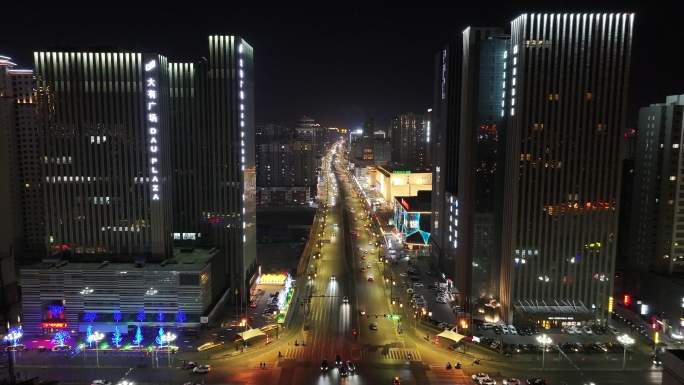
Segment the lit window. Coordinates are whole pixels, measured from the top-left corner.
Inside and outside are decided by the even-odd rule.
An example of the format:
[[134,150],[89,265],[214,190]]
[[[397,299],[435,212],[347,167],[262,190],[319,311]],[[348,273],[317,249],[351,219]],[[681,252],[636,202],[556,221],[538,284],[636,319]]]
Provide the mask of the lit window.
[[670,176],[670,181],[676,181],[677,177],[676,179],[676,176]]
[[677,149],[679,148],[679,144],[677,143],[676,143],[672,145],[672,148]]

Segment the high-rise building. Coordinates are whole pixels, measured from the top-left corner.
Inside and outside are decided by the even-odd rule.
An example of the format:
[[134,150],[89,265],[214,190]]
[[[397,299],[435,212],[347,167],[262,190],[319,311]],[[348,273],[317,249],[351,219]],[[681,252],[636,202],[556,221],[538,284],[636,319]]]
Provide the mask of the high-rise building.
[[[43,247],[52,258],[62,258],[64,263],[49,262],[21,270],[33,279],[24,301],[32,306],[25,320],[37,324],[51,314],[46,308],[64,300],[74,293],[52,293],[47,299],[40,289],[42,270],[61,266],[68,262],[94,264],[120,263],[150,270],[172,270],[167,266],[189,258],[186,254],[195,247],[207,247],[209,258],[197,262],[199,268],[211,267],[211,274],[200,277],[195,274],[179,285],[207,286],[202,301],[214,304],[229,289],[229,301],[247,299],[249,282],[256,271],[256,219],[255,211],[256,177],[254,146],[254,99],[253,48],[237,36],[210,36],[208,57],[195,62],[175,63],[156,53],[114,52],[34,52],[36,84],[32,102],[36,104],[38,149],[44,214]],[[112,297],[107,306],[100,304],[65,309],[71,323],[91,310],[111,314],[125,302]],[[152,292],[160,313],[180,310],[180,299],[165,288]],[[151,305],[147,293],[127,293],[134,296],[125,300],[127,309]],[[196,323],[207,308],[193,308],[192,316]]]
[[443,49],[437,58],[436,97],[432,117],[431,135],[434,139],[434,170],[435,190],[433,194],[433,251],[454,280],[454,285],[463,296],[460,300],[467,315],[472,309],[472,304],[481,299],[498,299],[499,257],[502,179],[500,134],[504,122],[501,89],[505,64],[504,52],[508,49],[509,37],[497,28],[468,28],[463,31],[461,41],[455,41]]
[[[396,115],[392,120],[391,124],[392,162],[409,167],[426,167],[425,143],[424,122],[422,115],[410,113]],[[372,132],[365,131],[370,135]]]
[[422,122],[423,131],[421,137],[419,157],[420,155],[419,167],[428,168],[432,167],[431,135],[432,127],[432,108],[428,108],[423,115],[423,124]]
[[507,124],[506,135],[504,210],[500,294],[504,319],[538,323],[545,326],[592,319],[605,320],[612,291],[618,224],[618,212],[621,171],[620,140],[625,129],[625,117],[634,15],[626,13],[565,13],[561,14],[523,14],[511,22],[511,44],[507,54],[506,79],[502,87]]
[[626,237],[629,241],[627,267],[642,272],[653,271],[668,274],[684,272],[684,224],[684,195],[678,193],[684,185],[684,168],[681,161],[681,148],[684,148],[683,136],[684,132],[684,95],[667,96],[665,103],[654,104],[640,109],[639,114],[637,142],[634,161],[634,172],[632,196],[631,218],[639,218],[630,222],[631,227]]
[[34,77],[32,69],[18,69],[9,57],[0,56],[0,179],[0,199],[2,207],[1,212],[8,213],[0,231],[0,253],[4,255],[13,254],[22,258],[21,262],[26,262],[45,251],[44,210],[41,171],[42,166],[45,161],[40,155],[40,137],[36,119],[36,106],[34,95]]

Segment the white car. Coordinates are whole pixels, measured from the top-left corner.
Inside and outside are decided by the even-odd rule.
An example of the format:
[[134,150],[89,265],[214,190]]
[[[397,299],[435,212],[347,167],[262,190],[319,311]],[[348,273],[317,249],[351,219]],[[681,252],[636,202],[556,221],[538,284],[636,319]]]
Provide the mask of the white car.
[[505,325],[501,325],[500,327],[502,331],[503,334],[506,335],[510,334],[509,328]]
[[522,381],[516,378],[507,378],[502,380],[502,384],[505,385],[522,385]]
[[200,365],[194,368],[193,369],[193,373],[203,374],[206,373],[210,372],[211,368],[211,366],[209,365]]
[[473,380],[479,384],[482,380],[491,378],[488,375],[488,374],[480,372],[480,373],[473,374],[471,377]]
[[335,281],[336,279],[335,275],[332,275],[330,278],[331,281]]
[[482,380],[480,382],[481,385],[496,385],[496,381],[495,380],[490,378],[487,378]]
[[588,326],[585,326],[581,329],[583,330],[585,334],[590,335],[594,334],[593,333],[592,329]]
[[111,381],[99,379],[96,379],[91,382],[91,385],[110,385],[112,384]]
[[508,327],[510,332],[512,335],[516,335],[518,334],[516,329],[513,325],[509,325]]

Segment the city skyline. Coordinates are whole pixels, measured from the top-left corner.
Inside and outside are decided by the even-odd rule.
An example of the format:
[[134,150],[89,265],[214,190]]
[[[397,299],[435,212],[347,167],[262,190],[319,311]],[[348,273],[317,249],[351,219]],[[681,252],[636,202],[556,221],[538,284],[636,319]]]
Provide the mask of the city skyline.
[[[485,10],[474,5],[457,8],[413,9],[411,23],[400,22],[405,9],[364,7],[326,12],[319,8],[234,9],[219,16],[208,15],[199,9],[184,9],[181,17],[173,8],[163,11],[141,8],[137,17],[119,8],[98,16],[97,24],[83,7],[43,9],[40,13],[24,13],[20,5],[13,3],[4,8],[14,16],[4,22],[9,30],[22,30],[21,34],[0,36],[1,54],[12,57],[22,66],[29,66],[33,51],[74,46],[81,48],[104,46],[143,52],[160,50],[172,61],[193,60],[204,53],[190,42],[214,33],[239,34],[261,48],[255,59],[257,106],[257,124],[294,121],[300,114],[309,114],[326,125],[353,128],[359,127],[369,118],[388,123],[394,114],[404,111],[422,112],[432,104],[432,63],[430,55],[467,26],[482,27],[501,24],[500,20],[511,20],[524,11],[545,12],[601,12],[630,11],[638,14],[634,25],[641,33],[635,36],[633,69],[630,81],[633,91],[629,101],[627,123],[636,128],[638,108],[666,95],[677,94],[684,86],[684,79],[677,77],[677,62],[668,59],[667,47],[676,44],[676,36],[680,36],[676,22],[677,6],[671,2],[651,8],[642,3],[604,2],[597,6],[588,0],[572,3],[572,9],[545,4],[501,2]],[[40,35],[43,28],[60,30],[59,34]],[[151,25],[144,16],[151,12],[159,15]],[[28,25],[45,25],[42,28],[23,28]],[[89,34],[80,33],[83,28],[88,28]]]

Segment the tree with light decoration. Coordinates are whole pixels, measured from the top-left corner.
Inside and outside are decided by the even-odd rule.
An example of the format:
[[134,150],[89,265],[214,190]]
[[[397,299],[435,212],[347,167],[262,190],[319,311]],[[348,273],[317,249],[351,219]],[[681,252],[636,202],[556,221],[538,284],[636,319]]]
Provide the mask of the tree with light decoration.
[[112,336],[112,342],[118,349],[120,346],[120,344],[123,339],[122,337],[118,326],[116,326],[114,332]]
[[143,338],[140,326],[137,326],[136,331],[133,342],[136,346],[140,346],[142,344]]
[[68,333],[64,331],[58,331],[53,335],[52,342],[53,344],[61,347],[65,345],[65,342],[69,337]]
[[88,325],[87,327],[86,336],[86,341],[88,341],[90,347],[92,348],[92,339],[90,338],[93,333],[93,329],[92,325]]
[[158,332],[158,336],[155,338],[155,342],[162,347],[163,347],[164,340],[163,339],[164,331],[163,327],[160,327]]

